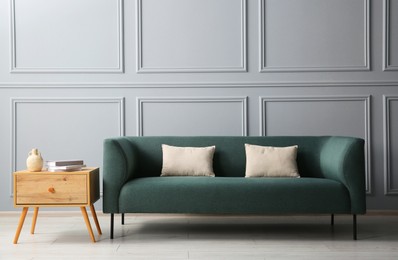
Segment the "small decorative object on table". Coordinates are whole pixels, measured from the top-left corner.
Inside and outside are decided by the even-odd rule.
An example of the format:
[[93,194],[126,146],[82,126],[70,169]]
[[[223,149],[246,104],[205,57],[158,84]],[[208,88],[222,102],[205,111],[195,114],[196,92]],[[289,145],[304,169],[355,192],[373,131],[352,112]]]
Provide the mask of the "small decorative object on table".
[[79,171],[84,167],[86,166],[83,160],[56,160],[52,161],[47,161],[46,163],[47,169],[49,172],[66,171]]
[[37,148],[35,148],[31,150],[28,155],[29,155],[26,162],[28,171],[33,172],[39,172],[42,170],[43,166],[43,159],[40,153]]

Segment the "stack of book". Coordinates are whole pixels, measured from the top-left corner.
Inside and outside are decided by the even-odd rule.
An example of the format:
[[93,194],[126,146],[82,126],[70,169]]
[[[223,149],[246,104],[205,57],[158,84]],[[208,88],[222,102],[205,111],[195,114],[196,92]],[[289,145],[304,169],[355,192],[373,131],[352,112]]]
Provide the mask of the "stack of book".
[[47,169],[49,172],[66,171],[78,171],[82,169],[82,168],[86,166],[83,160],[55,160],[53,161],[47,161],[46,163]]

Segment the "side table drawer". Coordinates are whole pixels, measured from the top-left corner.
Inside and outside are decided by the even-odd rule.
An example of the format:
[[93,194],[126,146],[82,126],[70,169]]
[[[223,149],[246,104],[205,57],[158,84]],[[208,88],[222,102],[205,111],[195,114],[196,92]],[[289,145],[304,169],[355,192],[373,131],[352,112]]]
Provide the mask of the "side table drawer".
[[15,187],[16,205],[30,205],[45,204],[52,205],[75,204],[86,204],[88,200],[87,189],[87,175],[83,175],[61,174],[57,173],[52,175],[29,174],[17,175]]

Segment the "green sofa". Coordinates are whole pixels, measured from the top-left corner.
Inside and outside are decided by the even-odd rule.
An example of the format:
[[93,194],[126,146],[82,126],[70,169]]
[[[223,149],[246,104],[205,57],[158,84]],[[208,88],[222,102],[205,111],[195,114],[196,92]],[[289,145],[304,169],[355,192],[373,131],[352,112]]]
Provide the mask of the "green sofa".
[[[124,213],[158,213],[262,215],[273,214],[330,214],[332,226],[334,221],[334,214],[353,214],[353,239],[357,238],[356,223],[356,215],[366,213],[364,145],[364,140],[351,137],[325,136],[246,137],[184,137],[180,137],[125,137],[109,138],[104,141],[103,182],[103,213],[111,213],[111,228],[110,235],[112,240],[114,231],[114,214],[122,212],[122,224],[124,224]],[[297,165],[301,178],[245,178],[245,143],[258,145],[284,147],[298,144]],[[162,166],[162,144],[185,147],[193,147],[216,146],[213,161],[214,170],[216,177],[160,177]]]

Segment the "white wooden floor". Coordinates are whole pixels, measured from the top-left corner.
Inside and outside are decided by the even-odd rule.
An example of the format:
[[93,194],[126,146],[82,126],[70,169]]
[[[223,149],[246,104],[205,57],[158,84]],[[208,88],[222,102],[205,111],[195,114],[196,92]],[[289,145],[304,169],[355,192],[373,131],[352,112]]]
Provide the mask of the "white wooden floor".
[[103,235],[98,237],[93,221],[92,226],[98,240],[95,244],[91,242],[82,216],[80,211],[70,212],[41,211],[38,218],[35,235],[29,234],[33,211],[29,211],[17,245],[12,243],[20,213],[12,212],[0,212],[0,260],[17,259],[52,259],[149,259],[248,259],[351,259],[398,259],[398,215],[370,214],[358,217],[358,241],[352,241],[352,216],[336,216],[334,230],[330,225],[330,218],[326,216],[282,216],[264,217],[161,215],[126,215],[124,227],[120,225],[120,215],[115,216],[115,240],[109,240],[109,216],[98,213]]

